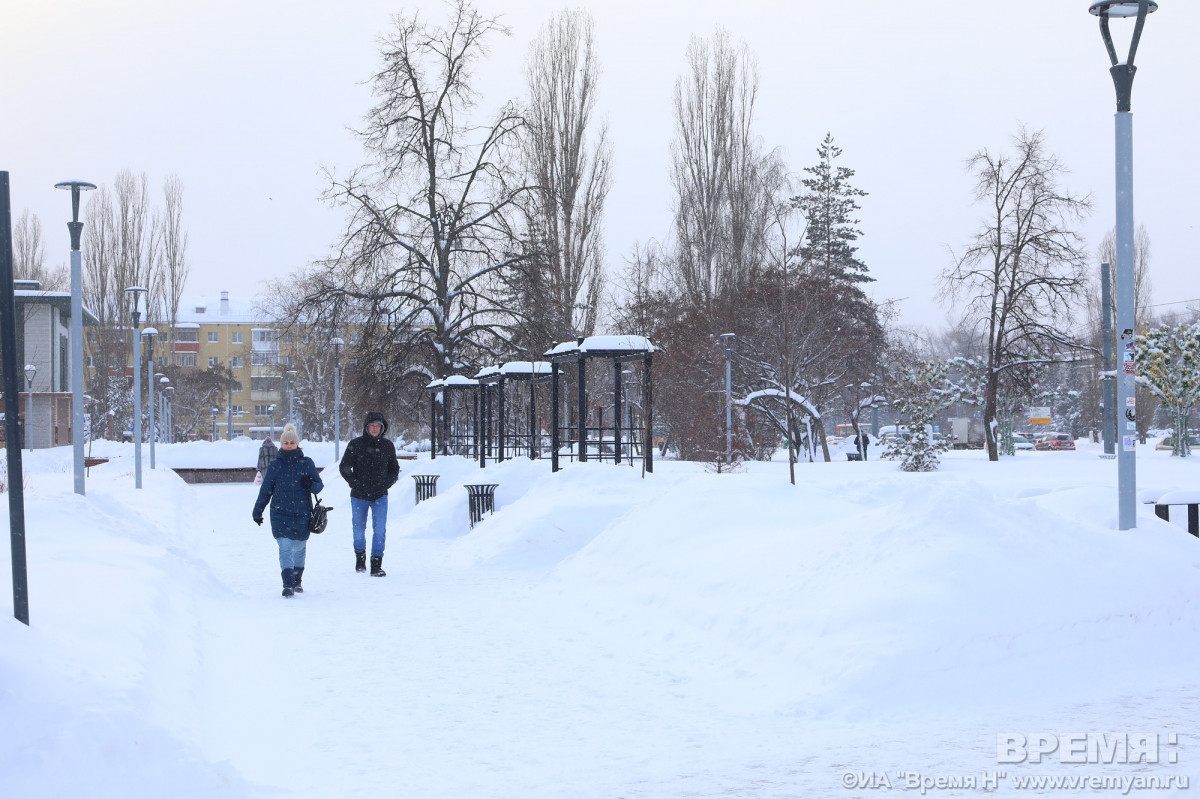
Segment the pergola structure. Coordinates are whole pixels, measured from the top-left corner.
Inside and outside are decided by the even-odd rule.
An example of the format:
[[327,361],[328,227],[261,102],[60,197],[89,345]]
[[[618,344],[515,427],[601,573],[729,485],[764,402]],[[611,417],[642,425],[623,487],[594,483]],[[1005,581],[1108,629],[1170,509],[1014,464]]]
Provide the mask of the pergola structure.
[[442,455],[476,455],[480,450],[479,419],[480,415],[478,381],[462,375],[453,375],[442,379],[437,379],[426,385],[431,392],[430,420],[431,458],[437,458],[440,444]]
[[[589,456],[602,460],[612,457],[615,463],[621,463],[623,458],[635,459],[639,441],[646,472],[653,472],[652,407],[652,356],[656,348],[646,337],[633,335],[621,336],[593,336],[559,344],[545,354],[552,367],[552,471],[558,471],[562,439],[575,442],[578,460],[587,461]],[[589,360],[610,361],[613,368],[612,412],[605,421],[601,408],[592,425],[588,426],[587,364]],[[635,433],[629,409],[621,406],[624,398],[623,365],[642,361],[641,399],[642,421]],[[573,429],[570,423],[560,425],[560,376],[576,379],[576,410]]]
[[[477,453],[482,468],[490,457],[499,462],[523,452],[532,460],[541,456],[542,439],[537,416],[537,386],[550,380],[552,369],[550,362],[515,361],[483,369],[474,376],[479,386],[480,428],[480,444]],[[528,399],[509,396],[523,384],[528,390]]]

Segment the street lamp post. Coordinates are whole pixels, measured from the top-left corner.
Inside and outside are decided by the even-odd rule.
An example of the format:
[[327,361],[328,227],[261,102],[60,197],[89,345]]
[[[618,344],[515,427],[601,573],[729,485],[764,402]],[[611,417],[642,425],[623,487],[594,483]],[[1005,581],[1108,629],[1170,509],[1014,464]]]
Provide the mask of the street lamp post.
[[294,410],[295,377],[299,374],[297,370],[289,370],[286,372],[289,382],[289,401],[288,422],[295,425]]
[[71,302],[70,347],[72,407],[72,434],[74,469],[74,492],[82,496],[85,492],[84,406],[83,317],[82,295],[81,236],[83,225],[79,220],[79,208],[80,192],[95,189],[95,185],[86,181],[70,180],[54,184],[57,189],[70,190],[72,201],[72,220],[68,225],[71,241],[70,265],[71,277]]
[[140,366],[141,361],[139,328],[140,324],[140,313],[138,307],[138,297],[148,291],[145,287],[132,286],[124,290],[131,295],[133,300],[132,321],[133,355],[134,395],[134,407],[133,430],[135,449],[135,488],[142,489],[141,448],[142,439],[141,432],[141,399]]
[[727,333],[720,336],[726,359],[726,442],[725,461],[727,466],[732,466],[732,405],[731,382],[731,362],[736,343],[737,335],[732,333]]
[[271,403],[268,408],[271,417],[270,426],[270,436],[273,441],[275,437],[275,415],[276,405]]
[[[173,400],[174,386],[168,384],[163,386],[162,391],[164,398],[164,406],[166,425],[164,440],[165,444],[173,444]],[[169,380],[165,377],[164,380]]]
[[25,429],[25,435],[28,448],[31,453],[33,450],[33,393],[32,389],[34,380],[38,371],[36,365],[32,364],[28,364],[24,367],[24,371],[27,382],[28,398]]
[[230,381],[228,385],[227,412],[227,440],[232,441],[232,434],[233,428],[232,424],[233,414],[233,379],[233,367],[235,360],[231,357],[228,362],[230,375]]
[[211,441],[215,443],[217,439],[217,418],[220,410],[215,406],[211,408],[212,426]]
[[334,368],[334,428],[335,450],[335,461],[340,460],[340,367],[339,356],[340,348],[344,345],[344,341],[339,337],[334,337],[331,342],[333,346],[335,359]]
[[155,455],[156,421],[154,392],[155,384],[154,361],[154,338],[158,333],[157,328],[149,327],[141,332],[146,339],[148,359],[147,373],[148,377],[149,434],[150,468],[155,470]]
[[[1099,18],[1101,34],[1111,62],[1110,72],[1116,93],[1117,109],[1115,117],[1116,273],[1116,314],[1120,353],[1117,390],[1117,411],[1124,424],[1116,431],[1121,442],[1118,453],[1118,529],[1125,530],[1136,528],[1136,421],[1135,388],[1136,366],[1133,360],[1135,321],[1133,267],[1134,220],[1133,209],[1133,144],[1131,102],[1132,85],[1136,70],[1134,60],[1147,14],[1157,10],[1157,3],[1152,0],[1095,0],[1088,11]],[[1109,29],[1109,19],[1135,17],[1135,23],[1126,60],[1120,62]]]

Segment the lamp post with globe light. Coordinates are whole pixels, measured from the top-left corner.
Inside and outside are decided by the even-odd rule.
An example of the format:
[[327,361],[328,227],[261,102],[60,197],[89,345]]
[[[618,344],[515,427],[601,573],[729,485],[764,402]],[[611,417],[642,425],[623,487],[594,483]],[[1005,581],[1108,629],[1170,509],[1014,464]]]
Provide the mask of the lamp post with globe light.
[[26,417],[25,432],[26,441],[29,451],[33,452],[33,393],[32,389],[34,380],[38,371],[35,364],[28,364],[23,368],[27,382],[28,398]]
[[[1115,135],[1116,263],[1116,319],[1120,354],[1116,404],[1121,424],[1117,432],[1121,444],[1118,448],[1118,530],[1136,529],[1136,446],[1137,442],[1135,392],[1136,365],[1133,356],[1136,328],[1134,294],[1133,136],[1131,106],[1132,83],[1136,72],[1134,61],[1146,18],[1159,7],[1155,0],[1097,0],[1089,5],[1089,12],[1099,18],[1101,34],[1111,62],[1110,72],[1116,93]],[[1134,18],[1134,26],[1126,59],[1119,59],[1110,31],[1110,19]]]

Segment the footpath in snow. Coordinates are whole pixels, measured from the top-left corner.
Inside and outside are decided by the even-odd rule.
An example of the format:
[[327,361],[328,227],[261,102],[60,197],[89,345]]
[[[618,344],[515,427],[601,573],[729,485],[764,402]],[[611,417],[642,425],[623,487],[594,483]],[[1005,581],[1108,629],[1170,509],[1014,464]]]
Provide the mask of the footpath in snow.
[[[310,539],[303,595],[283,600],[274,540],[249,520],[256,485],[188,486],[166,466],[252,466],[254,442],[162,446],[140,492],[133,487],[132,446],[96,442],[95,453],[112,459],[91,471],[86,497],[73,495],[69,448],[24,453],[31,625],[0,622],[0,795],[16,797],[750,797],[873,796],[923,786],[935,796],[1078,795],[1071,786],[1097,776],[1150,789],[1150,779],[1174,782],[1147,795],[1193,796],[1200,792],[1200,681],[1193,667],[1200,654],[1200,541],[1143,508],[1137,531],[1116,531],[1116,464],[1085,443],[1075,452],[1023,452],[992,464],[979,452],[948,453],[936,474],[905,474],[888,461],[800,464],[792,487],[784,463],[751,464],[743,473],[716,475],[700,464],[661,461],[644,479],[639,467],[573,463],[552,475],[547,461],[516,460],[486,468],[458,457],[406,461],[391,496],[385,579],[354,573],[347,487],[337,474],[331,443],[303,446],[325,470],[325,502],[334,506],[328,532]],[[1159,762],[1070,761],[1065,745],[1036,762],[1003,755],[997,741],[1077,734],[1106,745],[1134,735],[1154,736]],[[1200,488],[1200,459],[1179,460],[1147,447],[1139,451],[1138,487]],[[463,484],[497,482],[497,512],[471,530]],[[415,506],[412,474],[439,474],[438,496]]]

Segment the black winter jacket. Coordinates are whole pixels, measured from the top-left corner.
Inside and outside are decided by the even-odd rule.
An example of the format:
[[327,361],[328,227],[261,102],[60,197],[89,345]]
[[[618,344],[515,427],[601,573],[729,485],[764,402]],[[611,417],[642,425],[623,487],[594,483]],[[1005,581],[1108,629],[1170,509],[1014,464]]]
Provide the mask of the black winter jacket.
[[[281,449],[276,459],[269,464],[251,517],[258,520],[269,501],[272,533],[275,538],[287,538],[295,540],[307,540],[309,536],[308,522],[313,504],[311,494],[319,493],[324,487],[312,458],[307,458],[299,448],[293,450]],[[312,477],[312,486],[306,490],[300,482],[305,475]]]
[[[388,425],[382,414],[372,412],[367,415],[362,435],[351,440],[347,446],[339,467],[340,473],[350,487],[352,498],[373,501],[387,494],[389,488],[397,482],[400,471],[394,445],[386,436]],[[365,429],[373,422],[379,423],[382,428],[379,437],[370,436]]]

